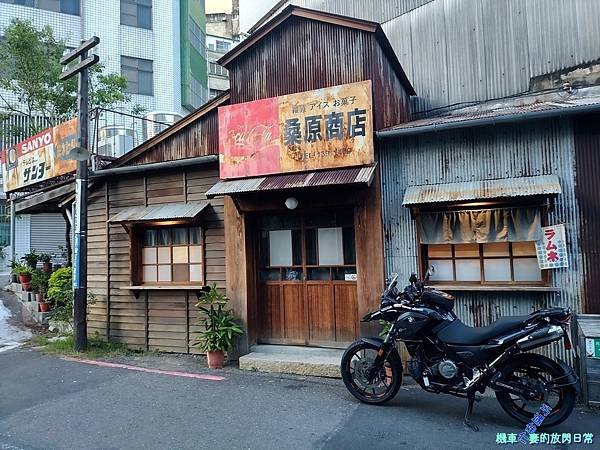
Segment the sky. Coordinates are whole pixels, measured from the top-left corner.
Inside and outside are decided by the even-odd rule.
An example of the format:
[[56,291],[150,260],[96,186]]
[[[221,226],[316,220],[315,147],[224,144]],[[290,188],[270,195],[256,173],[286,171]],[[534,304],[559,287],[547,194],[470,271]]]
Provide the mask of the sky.
[[[250,28],[279,1],[277,0],[239,0],[240,4],[240,25],[241,31],[246,31]],[[231,13],[232,7],[232,0],[205,0],[206,13]]]
[[222,12],[227,13],[231,13],[232,4],[231,0],[205,0],[205,8],[207,14],[214,13],[220,13]]
[[278,0],[240,0],[240,27],[241,31],[247,31],[253,25],[276,4]]

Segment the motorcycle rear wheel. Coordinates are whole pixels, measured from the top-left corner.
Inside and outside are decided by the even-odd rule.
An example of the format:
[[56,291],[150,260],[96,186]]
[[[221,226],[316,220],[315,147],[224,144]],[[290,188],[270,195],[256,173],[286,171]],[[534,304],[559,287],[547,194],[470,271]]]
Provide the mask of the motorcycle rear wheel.
[[540,392],[540,398],[532,400],[523,398],[506,392],[496,391],[497,400],[506,413],[523,424],[529,423],[535,414],[539,412],[540,404],[545,403],[552,408],[552,412],[547,416],[538,428],[550,427],[561,423],[568,418],[574,408],[576,400],[576,389],[572,386],[565,386],[549,388],[545,388],[544,384],[549,383],[564,376],[564,372],[560,365],[543,355],[528,353],[517,355],[507,362],[501,370],[503,379],[526,384],[532,388],[536,385]]
[[402,380],[402,367],[400,358],[396,351],[391,352],[384,364],[377,372],[372,380],[368,380],[368,372],[379,349],[377,346],[358,340],[351,344],[344,353],[341,363],[341,374],[345,385],[352,395],[362,402],[369,404],[382,404],[394,398],[401,386]]

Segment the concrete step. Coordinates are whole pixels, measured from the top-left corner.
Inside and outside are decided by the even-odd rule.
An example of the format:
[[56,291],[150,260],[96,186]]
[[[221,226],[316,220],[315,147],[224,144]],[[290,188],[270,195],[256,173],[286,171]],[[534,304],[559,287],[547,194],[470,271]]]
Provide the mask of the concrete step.
[[251,348],[252,352],[239,358],[239,369],[273,373],[282,373],[337,378],[341,378],[340,371],[340,364],[343,353],[342,349],[271,345],[258,345]]
[[18,293],[18,295],[21,299],[22,302],[31,302],[35,301],[35,295],[33,292],[27,291],[22,291]]

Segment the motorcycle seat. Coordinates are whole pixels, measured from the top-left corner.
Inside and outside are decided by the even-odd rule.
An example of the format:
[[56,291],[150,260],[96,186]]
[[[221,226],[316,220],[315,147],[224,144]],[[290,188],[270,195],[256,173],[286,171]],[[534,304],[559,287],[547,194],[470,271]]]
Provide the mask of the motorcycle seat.
[[500,318],[488,326],[480,327],[471,327],[461,322],[457,319],[452,322],[446,327],[439,331],[438,336],[441,341],[448,344],[471,345],[478,345],[483,344],[494,338],[507,333],[513,330],[517,330],[523,327],[525,322],[532,317],[528,316],[506,316]]

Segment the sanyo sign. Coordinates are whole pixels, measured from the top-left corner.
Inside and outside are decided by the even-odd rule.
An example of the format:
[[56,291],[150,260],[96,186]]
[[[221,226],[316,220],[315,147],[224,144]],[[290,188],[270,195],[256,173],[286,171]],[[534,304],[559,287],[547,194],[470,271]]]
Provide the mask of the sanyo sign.
[[38,134],[23,142],[17,147],[21,155],[24,155],[31,152],[48,146],[53,143],[53,129],[51,128]]

